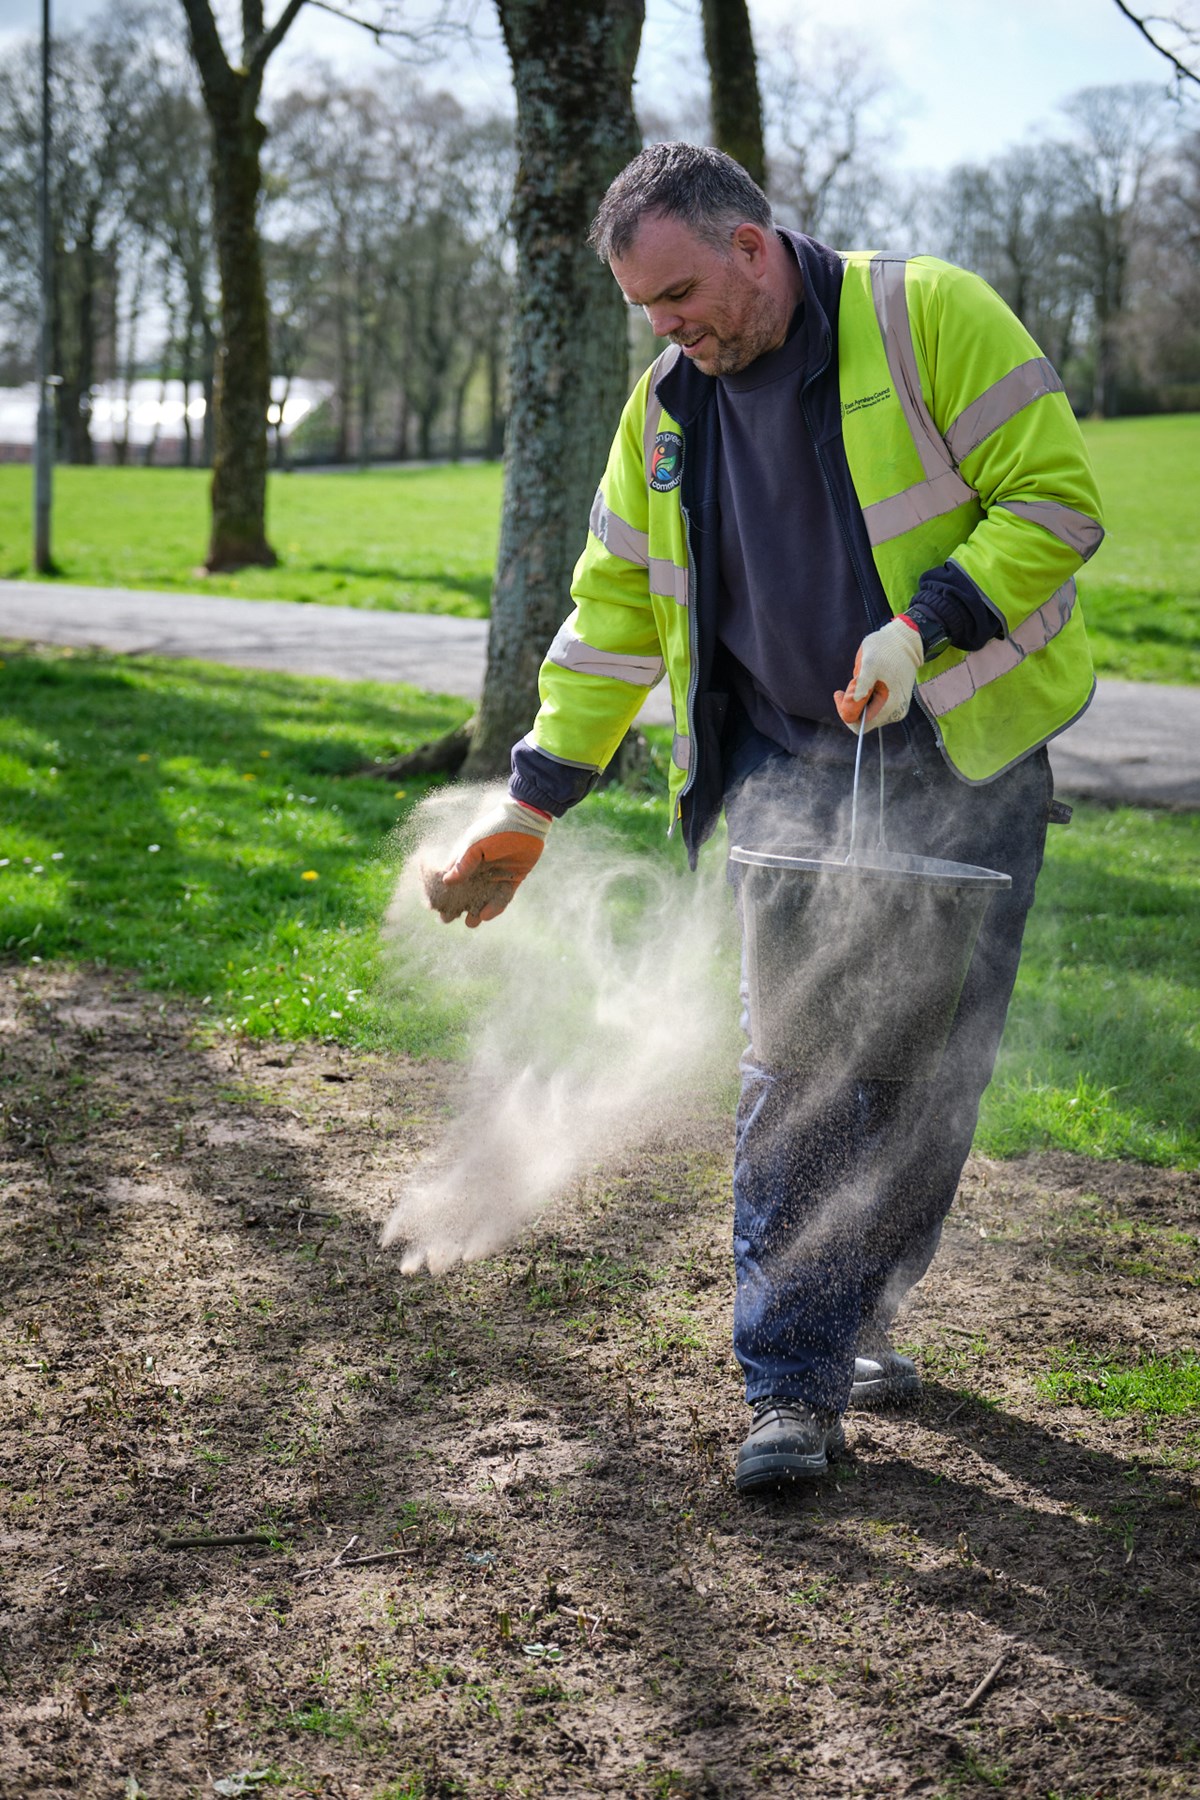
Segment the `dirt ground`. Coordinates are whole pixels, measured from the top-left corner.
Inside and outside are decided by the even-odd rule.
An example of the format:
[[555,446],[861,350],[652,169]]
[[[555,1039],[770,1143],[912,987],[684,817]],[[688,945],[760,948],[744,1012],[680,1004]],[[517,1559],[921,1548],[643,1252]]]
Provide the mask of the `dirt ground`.
[[[29,969],[0,973],[0,1090],[4,1187],[0,1795],[164,1797],[243,1793],[405,1800],[447,1795],[656,1796],[1038,1796],[1038,1800],[1200,1795],[1200,1437],[1195,1420],[1112,1419],[1040,1398],[1034,1384],[1054,1345],[1118,1354],[1194,1349],[1200,1177],[1051,1156],[969,1167],[940,1257],[902,1322],[926,1378],[925,1398],[905,1415],[852,1415],[837,1476],[791,1499],[737,1500],[730,1460],[746,1421],[731,1353],[727,1121],[697,1118],[615,1171],[590,1179],[509,1256],[441,1278],[406,1280],[376,1241],[395,1188],[453,1105],[456,1070],[312,1047],[199,1043],[196,1015],[104,975]],[[170,1538],[240,1534],[263,1542],[173,1549]]]

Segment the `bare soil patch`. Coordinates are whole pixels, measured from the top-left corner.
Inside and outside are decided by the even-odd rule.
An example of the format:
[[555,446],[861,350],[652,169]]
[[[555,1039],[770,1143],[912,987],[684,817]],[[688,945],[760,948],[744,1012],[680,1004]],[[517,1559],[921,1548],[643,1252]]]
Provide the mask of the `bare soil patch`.
[[[438,1132],[459,1082],[452,1067],[359,1057],[336,1047],[201,1042],[197,1015],[101,974],[30,969],[0,977],[0,1089],[5,1197],[0,1326],[3,1360],[0,1794],[169,1797],[238,1792],[393,1800],[449,1795],[781,1796],[990,1795],[1066,1800],[1200,1794],[1200,1439],[1194,1419],[1110,1419],[1038,1397],[1050,1347],[1073,1342],[1107,1355],[1194,1349],[1200,1177],[1053,1156],[970,1167],[937,1262],[902,1323],[926,1374],[926,1397],[904,1415],[853,1415],[837,1477],[793,1499],[738,1502],[729,1473],[745,1412],[731,1355],[727,1120],[701,1117],[571,1195],[512,1255],[438,1279],[406,1279],[376,1240],[402,1175]],[[250,1535],[264,1542],[171,1550],[167,1537]]]

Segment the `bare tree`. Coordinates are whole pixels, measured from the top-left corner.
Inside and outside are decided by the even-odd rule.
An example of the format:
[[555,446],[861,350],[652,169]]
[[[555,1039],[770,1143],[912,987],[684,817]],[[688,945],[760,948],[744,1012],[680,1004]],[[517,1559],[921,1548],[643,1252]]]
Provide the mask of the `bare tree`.
[[1164,58],[1173,69],[1176,84],[1193,83],[1200,85],[1200,18],[1194,5],[1189,7],[1186,3],[1172,14],[1152,14],[1126,4],[1126,0],[1113,0],[1118,10]]
[[1121,339],[1130,298],[1130,280],[1134,250],[1145,223],[1144,204],[1169,123],[1164,94],[1151,83],[1084,88],[1064,103],[1063,111],[1075,129],[1061,151],[1071,250],[1091,312],[1094,367],[1092,411],[1100,417],[1116,412]]
[[837,243],[862,242],[895,230],[903,207],[883,168],[888,133],[881,106],[887,83],[866,52],[850,39],[812,46],[788,27],[776,35],[763,58],[763,86],[769,139],[772,145],[770,196],[789,224]]
[[999,291],[1061,370],[1071,354],[1083,306],[1064,202],[1065,183],[1061,150],[1052,143],[1019,148],[987,165],[960,165],[947,175],[934,209],[939,246],[949,258],[976,271]]
[[[143,102],[130,207],[131,218],[160,245],[160,281],[170,324],[164,360],[176,367],[184,389],[183,460],[185,466],[211,458],[217,333],[210,182],[208,178],[210,131],[176,13],[162,9],[163,30],[154,37],[147,52]],[[190,408],[192,385],[200,386],[203,402],[202,440],[197,457]]]
[[273,565],[277,558],[266,537],[267,416],[270,384],[267,302],[258,220],[264,128],[257,114],[267,63],[284,38],[305,0],[288,0],[272,26],[266,27],[262,0],[241,0],[241,55],[232,61],[225,51],[210,0],[181,0],[212,133],[211,170],[215,240],[220,283],[221,327],[214,392],[214,433],[211,537],[206,561],[212,571],[248,564]]
[[[53,358],[59,380],[55,390],[60,448],[69,461],[87,463],[94,459],[90,428],[91,391],[98,377],[115,373],[116,302],[122,239],[127,219],[144,89],[144,14],[134,6],[115,6],[95,20],[85,32],[56,41],[53,62],[55,132],[51,173],[51,204],[54,223],[55,301],[52,322]],[[33,227],[40,106],[36,45],[29,44],[0,71],[0,184],[26,209],[7,241],[11,288],[32,297],[36,277],[37,235]]]

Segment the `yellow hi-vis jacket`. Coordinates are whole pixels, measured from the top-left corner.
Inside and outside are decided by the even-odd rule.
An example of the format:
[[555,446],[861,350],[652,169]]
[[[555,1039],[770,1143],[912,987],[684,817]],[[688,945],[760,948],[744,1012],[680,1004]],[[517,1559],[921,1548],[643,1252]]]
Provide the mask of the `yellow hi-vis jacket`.
[[[946,760],[964,781],[984,784],[1071,724],[1087,706],[1095,685],[1073,575],[1103,538],[1098,493],[1079,429],[1054,369],[1004,302],[979,278],[935,258],[845,253],[838,309],[838,382],[845,454],[880,582],[894,615],[912,603],[923,572],[952,561],[1001,623],[999,635],[971,654],[950,647],[921,669],[916,693]],[[575,609],[555,638],[540,672],[541,706],[527,744],[555,762],[586,770],[605,767],[654,683],[666,672],[676,721],[671,774],[672,821],[696,778],[697,600],[695,570],[678,459],[689,456],[686,429],[665,410],[657,390],[679,354],[671,348],[644,374],[626,405],[590,519],[590,532],[571,585]]]

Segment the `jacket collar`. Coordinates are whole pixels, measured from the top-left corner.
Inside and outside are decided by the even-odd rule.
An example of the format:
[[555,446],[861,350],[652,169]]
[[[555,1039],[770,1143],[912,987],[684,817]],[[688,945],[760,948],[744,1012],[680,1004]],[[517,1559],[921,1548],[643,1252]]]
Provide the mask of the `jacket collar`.
[[[780,228],[778,234],[791,247],[799,263],[803,279],[805,307],[810,309],[810,330],[814,346],[818,347],[810,377],[827,367],[832,353],[833,335],[829,318],[835,317],[842,276],[842,262],[835,251],[809,236]],[[655,392],[670,415],[685,426],[692,424],[714,396],[716,378],[705,374],[681,355],[655,384]]]

